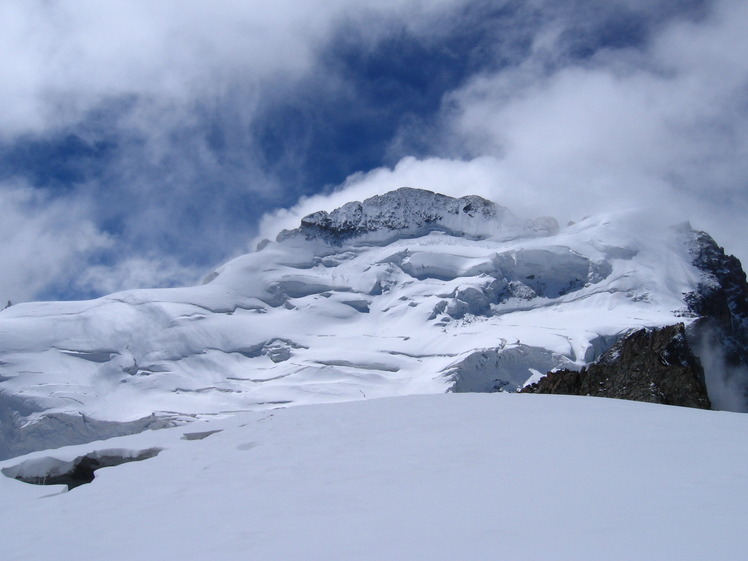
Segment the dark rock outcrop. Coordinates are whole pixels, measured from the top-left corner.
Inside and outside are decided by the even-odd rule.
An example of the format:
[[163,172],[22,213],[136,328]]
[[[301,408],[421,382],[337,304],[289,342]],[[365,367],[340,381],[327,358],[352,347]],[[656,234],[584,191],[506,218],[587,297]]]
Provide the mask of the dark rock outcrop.
[[538,382],[523,389],[522,393],[541,393],[597,396],[709,409],[711,405],[706,389],[703,370],[699,360],[693,353],[686,338],[684,324],[678,324],[656,329],[640,329],[624,337],[611,347],[596,361],[580,371],[562,370],[550,373]]
[[507,228],[512,230],[513,235],[520,234],[529,237],[545,236],[557,233],[559,228],[554,218],[546,217],[521,221],[507,209],[479,196],[474,195],[455,198],[423,189],[404,187],[366,199],[362,202],[352,201],[330,212],[318,211],[303,217],[298,229],[284,230],[277,236],[277,242],[299,236],[307,240],[321,240],[330,245],[337,246],[356,238],[364,238],[367,243],[382,243],[399,238],[419,237],[434,231],[439,231],[473,239],[483,239],[496,234]]
[[702,273],[702,280],[699,284],[697,291],[686,294],[685,299],[690,311],[712,321],[734,345],[729,351],[729,361],[745,363],[748,359],[748,285],[745,273],[739,260],[734,256],[725,254],[724,250],[705,232],[693,231],[689,251],[692,257],[692,262]]
[[706,371],[707,383],[717,402],[716,407],[742,411],[748,410],[748,283],[740,261],[735,257],[727,254],[707,233],[686,228],[686,239],[693,265],[701,271],[701,278],[696,291],[683,295],[689,312],[699,318],[689,326],[688,333],[690,343],[699,355]]
[[412,231],[414,235],[422,235],[430,231],[444,228],[443,221],[451,216],[491,221],[505,215],[510,216],[509,211],[479,196],[470,196],[455,198],[421,189],[404,187],[388,193],[372,197],[361,202],[356,201],[350,202],[331,212],[319,211],[302,218],[300,227],[296,230],[282,232],[279,236],[279,240],[301,233],[306,239],[321,239],[332,245],[338,245],[347,240],[370,233],[384,231]]

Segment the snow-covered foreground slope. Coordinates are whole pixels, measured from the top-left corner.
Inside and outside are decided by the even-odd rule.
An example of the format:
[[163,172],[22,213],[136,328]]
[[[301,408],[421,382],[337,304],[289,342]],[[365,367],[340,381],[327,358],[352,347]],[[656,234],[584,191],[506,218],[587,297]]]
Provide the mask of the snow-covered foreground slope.
[[300,227],[219,268],[202,287],[126,291],[91,301],[20,304],[0,312],[0,458],[36,450],[136,432],[232,411],[262,410],[285,404],[337,402],[376,397],[456,391],[512,391],[554,368],[578,369],[597,357],[628,329],[694,321],[683,296],[697,290],[704,276],[692,263],[692,230],[649,225],[632,212],[597,216],[560,229],[553,219],[521,221],[496,204],[474,196],[455,199],[413,189],[403,189],[328,213],[316,213],[304,219]]
[[61,487],[34,486],[0,476],[0,557],[14,561],[102,559],[229,560],[380,561],[384,559],[497,561],[571,559],[578,561],[661,559],[735,561],[745,559],[746,482],[748,415],[594,398],[500,393],[414,396],[253,412],[6,460],[0,467],[31,474],[52,462],[43,458],[73,459],[93,452],[131,454],[156,447],[163,450],[154,458],[99,470],[93,482],[63,493]]

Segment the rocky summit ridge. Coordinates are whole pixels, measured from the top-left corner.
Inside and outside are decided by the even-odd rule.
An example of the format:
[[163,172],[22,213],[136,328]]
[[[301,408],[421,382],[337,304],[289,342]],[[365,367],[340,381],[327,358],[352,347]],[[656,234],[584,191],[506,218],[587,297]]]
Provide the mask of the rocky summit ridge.
[[747,290],[743,268],[702,231],[645,222],[634,212],[602,214],[562,228],[551,217],[525,221],[493,202],[474,196],[455,198],[419,189],[403,188],[329,211],[319,211],[303,218],[298,227],[219,267],[202,286],[120,292],[89,301],[23,303],[0,311],[0,457],[233,414],[301,404],[337,402],[400,395],[454,392],[515,392],[525,387],[574,386],[577,393],[636,399],[660,395],[659,403],[748,411]]
[[352,201],[331,212],[317,211],[302,218],[299,229],[282,231],[277,240],[281,241],[290,237],[300,235],[307,239],[320,239],[334,245],[340,245],[355,239],[366,242],[385,242],[396,238],[421,236],[433,231],[437,231],[475,238],[484,238],[510,231],[515,236],[518,230],[525,230],[526,235],[548,235],[558,232],[558,225],[555,219],[548,217],[522,222],[507,209],[484,198],[474,195],[455,198],[422,189],[403,187],[396,190],[361,201]]

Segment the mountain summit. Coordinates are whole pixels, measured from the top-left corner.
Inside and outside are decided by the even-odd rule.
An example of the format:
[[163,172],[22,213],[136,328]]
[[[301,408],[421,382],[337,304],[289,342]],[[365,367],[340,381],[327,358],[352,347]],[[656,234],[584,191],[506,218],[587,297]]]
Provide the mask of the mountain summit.
[[423,236],[433,231],[439,231],[463,237],[479,239],[498,236],[502,233],[518,234],[518,230],[525,229],[525,235],[531,235],[534,231],[538,236],[558,232],[558,224],[553,218],[547,218],[521,223],[509,210],[481,197],[473,196],[454,198],[422,189],[404,187],[394,191],[367,199],[362,202],[351,202],[331,212],[319,211],[304,217],[298,229],[280,233],[277,242],[292,236],[301,235],[308,239],[321,239],[333,245],[341,245],[352,240],[385,242],[399,238]]
[[[300,225],[214,271],[202,287],[126,291],[84,302],[46,302],[19,304],[0,312],[0,458],[246,410],[262,410],[284,405],[331,402],[420,393],[516,391],[540,381],[549,371],[584,372],[598,384],[625,392],[595,392],[610,397],[642,396],[654,402],[747,410],[746,280],[739,261],[725,254],[709,236],[683,225],[675,228],[649,224],[633,213],[608,213],[560,229],[554,219],[521,220],[504,208],[477,196],[454,198],[418,189],[405,188],[304,218]],[[661,379],[633,374],[638,365],[685,362],[676,375],[667,367]],[[648,385],[645,392],[629,387],[635,380]],[[571,385],[545,382],[539,385],[557,389]]]

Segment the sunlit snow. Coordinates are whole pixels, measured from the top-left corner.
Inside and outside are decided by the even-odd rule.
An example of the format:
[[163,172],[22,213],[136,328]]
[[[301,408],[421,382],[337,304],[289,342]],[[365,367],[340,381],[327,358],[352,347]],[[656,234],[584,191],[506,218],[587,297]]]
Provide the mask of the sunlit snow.
[[[689,322],[682,294],[695,289],[700,279],[678,230],[665,225],[647,228],[634,212],[599,216],[559,229],[552,219],[522,221],[482,200],[481,212],[472,197],[456,217],[428,202],[422,222],[403,223],[397,200],[383,211],[400,230],[369,233],[372,218],[364,213],[354,225],[364,232],[330,241],[308,236],[308,231],[284,232],[279,240],[221,266],[202,287],[119,292],[93,301],[30,303],[10,307],[0,314],[0,401],[21,417],[6,426],[4,456],[159,427],[231,411],[257,411],[283,405],[349,401],[374,397],[466,391],[517,390],[536,373],[558,368],[578,368],[596,358],[618,336],[631,328]],[[413,197],[426,192],[404,190]]]
[[[107,560],[160,559],[164,561],[274,559],[288,561],[470,560],[475,561],[572,559],[576,561],[659,559],[739,561],[745,557],[745,506],[748,499],[744,470],[748,457],[744,443],[748,424],[746,415],[597,398],[496,393],[414,396],[253,412],[54,451],[46,451],[0,463],[0,468],[42,463],[45,458],[72,459],[94,451],[119,449],[123,454],[158,448],[162,450],[156,457],[97,470],[93,482],[65,493],[65,486],[35,486],[0,476],[0,556],[15,561],[101,559]],[[184,438],[202,432],[202,438]]]

